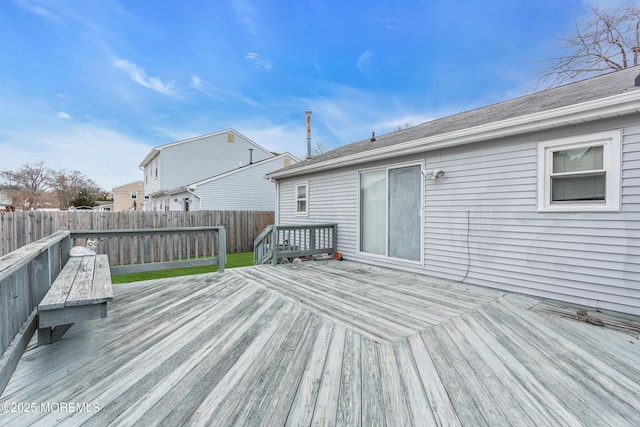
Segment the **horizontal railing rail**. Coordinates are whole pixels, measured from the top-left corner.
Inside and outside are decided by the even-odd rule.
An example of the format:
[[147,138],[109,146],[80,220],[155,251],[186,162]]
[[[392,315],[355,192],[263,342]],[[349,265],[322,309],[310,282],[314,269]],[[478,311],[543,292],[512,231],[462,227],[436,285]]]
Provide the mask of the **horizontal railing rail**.
[[320,254],[328,254],[335,255],[337,248],[337,224],[306,224],[304,225],[276,225],[268,226],[256,239],[254,243],[254,264],[261,264],[270,263],[275,266],[283,260]]
[[118,274],[207,265],[218,265],[218,271],[223,273],[226,260],[226,233],[224,227],[218,226],[210,227],[187,227],[156,229],[71,231],[71,236],[74,246],[85,246],[90,243],[89,250],[94,249],[99,253],[108,255],[112,274]]

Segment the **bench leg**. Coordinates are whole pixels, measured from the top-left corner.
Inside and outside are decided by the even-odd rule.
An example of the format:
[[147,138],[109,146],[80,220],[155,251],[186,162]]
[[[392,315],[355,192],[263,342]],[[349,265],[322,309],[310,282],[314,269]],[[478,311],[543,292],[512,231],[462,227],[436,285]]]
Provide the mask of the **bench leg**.
[[49,327],[38,329],[38,345],[44,345],[51,344],[58,341],[74,323],[70,324],[60,325],[53,328]]

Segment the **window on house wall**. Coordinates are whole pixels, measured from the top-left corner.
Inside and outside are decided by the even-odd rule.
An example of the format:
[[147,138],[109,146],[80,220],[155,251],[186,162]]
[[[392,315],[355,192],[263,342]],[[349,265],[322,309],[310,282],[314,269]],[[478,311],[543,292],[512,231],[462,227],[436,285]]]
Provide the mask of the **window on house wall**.
[[422,180],[421,165],[410,165],[363,171],[359,172],[359,228],[360,232],[359,251],[364,253],[414,261],[420,261],[422,252],[421,248],[422,234],[421,214],[422,200]]
[[616,211],[620,209],[620,187],[621,183],[620,164],[621,136],[619,131],[614,131],[559,139],[538,143],[538,211]]
[[137,199],[137,192],[134,191],[130,193],[131,200],[132,199]]
[[308,215],[308,181],[303,183],[296,183],[296,215]]

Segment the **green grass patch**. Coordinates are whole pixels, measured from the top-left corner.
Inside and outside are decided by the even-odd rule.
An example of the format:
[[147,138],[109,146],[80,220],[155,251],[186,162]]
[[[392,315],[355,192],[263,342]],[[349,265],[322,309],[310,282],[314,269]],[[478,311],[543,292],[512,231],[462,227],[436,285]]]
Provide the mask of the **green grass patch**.
[[[146,272],[122,274],[118,275],[112,275],[111,279],[113,284],[117,284],[141,281],[190,275],[216,272],[218,269],[217,265],[213,266],[202,266],[161,270]],[[225,265],[225,269],[249,266],[253,265],[253,252],[240,253],[227,254],[227,260]]]

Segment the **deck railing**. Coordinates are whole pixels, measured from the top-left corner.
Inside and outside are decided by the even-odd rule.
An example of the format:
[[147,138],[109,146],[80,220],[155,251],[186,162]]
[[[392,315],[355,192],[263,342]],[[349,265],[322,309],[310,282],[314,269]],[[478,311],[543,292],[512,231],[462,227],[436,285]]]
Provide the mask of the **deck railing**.
[[328,254],[335,255],[337,247],[337,224],[310,224],[306,225],[270,225],[254,240],[254,264],[269,264],[276,265],[284,259],[288,259],[319,254]]
[[226,235],[224,227],[185,227],[165,229],[71,231],[60,231],[0,257],[0,396],[37,327],[37,307],[68,260],[72,246],[86,246],[88,241],[97,241],[97,246],[88,246],[89,250],[97,248],[97,253],[104,253],[109,256],[111,272],[117,274],[201,265],[218,265],[218,271],[223,272],[226,259]]
[[0,258],[0,395],[8,382],[20,358],[36,329],[37,323],[37,306],[44,296],[68,259],[69,258],[70,240],[68,231],[59,231],[45,238],[16,250]]
[[218,265],[218,271],[223,273],[226,260],[226,235],[224,227],[216,226],[212,227],[189,227],[154,229],[71,231],[73,246],[86,245],[88,241],[97,241],[97,253],[108,254],[111,272],[117,274],[206,265]]

